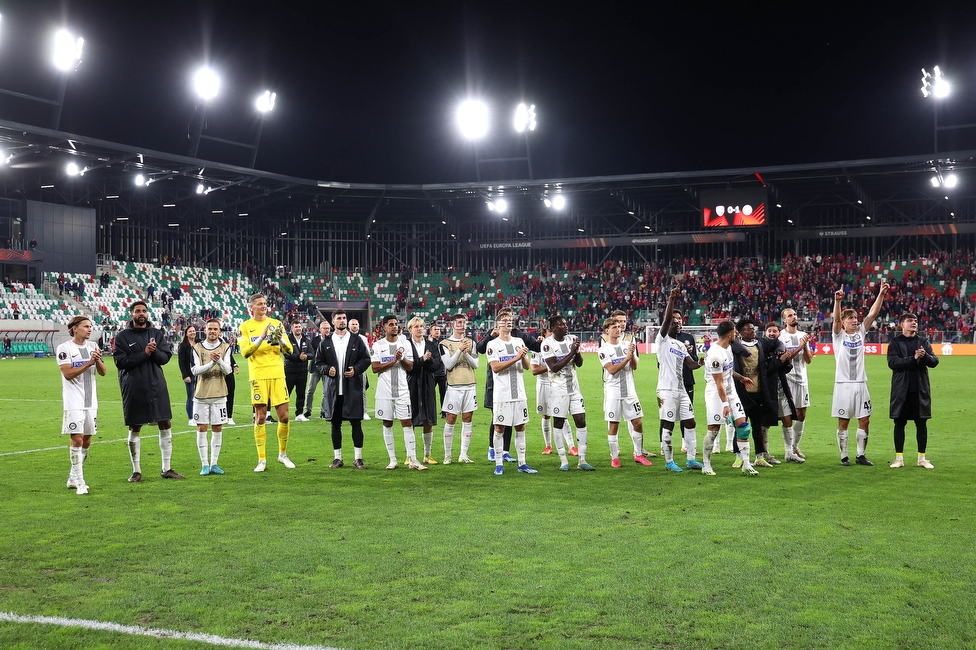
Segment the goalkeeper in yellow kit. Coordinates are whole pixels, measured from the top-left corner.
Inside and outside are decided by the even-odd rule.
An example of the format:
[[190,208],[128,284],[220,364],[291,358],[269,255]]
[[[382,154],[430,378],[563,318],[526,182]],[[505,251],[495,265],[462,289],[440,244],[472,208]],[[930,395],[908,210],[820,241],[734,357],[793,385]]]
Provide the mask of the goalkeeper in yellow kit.
[[252,405],[255,410],[254,433],[259,461],[254,471],[263,472],[266,468],[266,421],[269,402],[276,409],[278,421],[277,431],[279,449],[278,460],[287,468],[292,469],[296,466],[288,457],[286,451],[290,428],[289,417],[289,396],[286,386],[282,355],[282,350],[291,354],[292,347],[288,337],[284,335],[284,328],[281,322],[267,316],[267,303],[264,294],[258,293],[250,297],[249,302],[253,317],[241,324],[238,342],[242,354],[248,361]]

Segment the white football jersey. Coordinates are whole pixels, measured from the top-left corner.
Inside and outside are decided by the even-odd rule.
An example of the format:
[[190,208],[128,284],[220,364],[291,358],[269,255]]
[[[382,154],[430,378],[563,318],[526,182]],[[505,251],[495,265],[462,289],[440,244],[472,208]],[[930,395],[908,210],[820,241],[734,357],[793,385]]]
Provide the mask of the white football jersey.
[[853,383],[866,382],[864,339],[866,334],[862,323],[854,334],[847,334],[842,328],[839,334],[832,334],[835,362],[835,383]]
[[[543,358],[541,352],[532,353],[530,362],[532,366],[547,368],[548,367]],[[535,376],[537,385],[546,386],[550,386],[549,371],[536,375]]]
[[721,374],[727,397],[735,392],[735,387],[733,378],[734,358],[731,348],[724,348],[717,344],[712,344],[705,357],[705,365],[706,393],[713,393],[717,394],[716,377]]
[[[391,367],[379,373],[375,399],[393,400],[404,397],[409,397],[409,391],[407,381],[407,372],[400,361]],[[396,341],[390,342],[384,337],[373,344],[371,356],[371,362],[387,363],[393,360],[398,349],[403,349],[402,359],[413,361],[412,346],[404,339],[400,338]]]
[[[636,389],[634,379],[634,371],[628,363],[615,374],[606,373],[607,377],[604,383],[604,396],[610,399],[618,399],[626,401],[636,397]],[[605,368],[608,363],[616,364],[626,357],[629,344],[621,341],[614,345],[604,340],[598,351],[601,366]]]
[[[803,351],[794,357],[791,361],[793,367],[786,377],[795,384],[807,385],[807,365],[804,359]],[[798,330],[795,334],[790,334],[785,329],[780,332],[779,340],[785,345],[787,351],[791,352],[797,348],[804,334]]]
[[[62,386],[63,406],[64,410],[97,410],[97,403],[96,384],[95,375],[96,369],[94,365],[73,379],[67,380],[62,373]],[[82,366],[89,362],[92,352],[98,347],[94,342],[88,341],[81,345],[75,344],[71,339],[58,346],[55,357],[59,366],[70,365],[74,368]]]
[[[500,373],[492,371],[494,383],[493,394],[493,400],[495,404],[506,402],[522,401],[527,399],[524,384],[522,362],[516,362]],[[505,362],[510,360],[516,356],[521,348],[525,347],[522,339],[513,337],[508,342],[502,341],[499,336],[488,343],[486,354],[489,365],[494,361]]]
[[[549,373],[551,390],[553,395],[572,395],[580,393],[575,363],[571,360],[561,371]],[[553,359],[557,362],[572,354],[571,347],[576,337],[568,334],[562,341],[558,341],[552,336],[548,337],[542,342],[541,353],[544,359]]]
[[669,336],[662,336],[660,331],[655,339],[656,351],[659,372],[657,390],[684,390],[683,374],[684,360],[689,354],[684,343]]

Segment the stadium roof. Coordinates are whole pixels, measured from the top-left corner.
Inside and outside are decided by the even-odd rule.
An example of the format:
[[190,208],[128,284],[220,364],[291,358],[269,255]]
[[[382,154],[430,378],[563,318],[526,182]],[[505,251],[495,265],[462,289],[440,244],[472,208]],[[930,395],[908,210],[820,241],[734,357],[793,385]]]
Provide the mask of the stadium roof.
[[[536,238],[574,236],[584,224],[590,234],[665,233],[701,231],[699,192],[708,189],[765,188],[770,198],[767,223],[780,228],[974,223],[976,190],[976,150],[931,155],[733,169],[545,179],[521,179],[412,185],[356,183],[303,178],[156,151],[23,124],[0,120],[0,146],[5,164],[0,169],[0,182],[6,197],[95,207],[100,221],[155,219],[161,214],[175,214],[190,225],[223,219],[288,222],[300,219],[363,223],[367,233],[374,219],[426,222],[449,229],[459,237],[485,224],[498,224],[506,219],[515,233]],[[563,214],[544,207],[545,193],[565,195],[568,204]],[[510,206],[504,217],[487,209],[487,202],[503,195]],[[957,177],[957,186],[933,185],[933,178],[947,179],[951,173]],[[68,163],[76,164],[78,175],[67,174]]]

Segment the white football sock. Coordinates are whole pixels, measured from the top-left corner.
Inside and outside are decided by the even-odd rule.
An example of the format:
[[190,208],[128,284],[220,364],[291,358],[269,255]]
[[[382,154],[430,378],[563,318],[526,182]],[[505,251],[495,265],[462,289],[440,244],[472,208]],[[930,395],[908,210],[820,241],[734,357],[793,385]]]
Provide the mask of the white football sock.
[[422,431],[422,436],[424,448],[424,457],[430,457],[432,453],[432,443],[433,435],[432,431]]
[[619,435],[608,435],[608,440],[611,457],[613,459],[619,459]]
[[81,447],[69,447],[69,456],[71,464],[71,469],[69,475],[69,479],[73,479],[74,485],[79,485],[84,484],[82,449]]
[[[554,430],[553,438],[555,443],[557,453],[563,466],[568,463],[567,450],[565,443],[565,437],[563,434],[563,429]],[[569,426],[564,423],[563,427]]]
[[805,421],[795,421],[793,427],[793,449],[798,451],[800,443],[804,430]]
[[515,442],[517,454],[517,462],[519,466],[526,464],[526,433],[524,429],[520,431],[516,429],[514,433],[515,435]]
[[643,432],[639,432],[635,430],[632,424],[629,423],[630,434],[633,444],[635,456],[642,455],[643,451]]
[[395,440],[392,426],[388,427],[383,425],[383,435],[385,444],[388,452],[389,458],[391,463],[396,463],[397,461],[395,449]]
[[713,447],[716,440],[720,437],[721,433],[720,431],[708,429],[703,442],[703,467],[707,469],[711,469],[711,456],[713,452]]
[[200,457],[201,465],[205,467],[209,466],[208,457],[208,439],[206,430],[202,431],[198,429],[196,433],[196,438],[199,456]]
[[586,461],[586,453],[588,438],[588,432],[587,427],[577,427],[576,433],[578,441],[578,455],[579,463],[584,464]]
[[130,459],[134,473],[141,473],[140,457],[141,455],[141,439],[139,433],[129,429],[127,441],[130,455]]
[[673,462],[672,432],[666,429],[662,429],[662,451],[663,451],[666,463]]
[[695,459],[697,448],[697,434],[695,428],[685,428],[683,431],[683,438],[687,451],[687,458],[691,460]]
[[743,460],[742,469],[749,469],[753,467],[750,461],[750,444],[748,440],[738,440],[739,456]]
[[791,457],[793,454],[794,443],[793,442],[793,427],[783,424],[782,429],[785,453],[785,457]]
[[848,458],[848,431],[837,429],[837,439],[839,447],[841,458]]
[[403,427],[403,433],[406,449],[408,459],[414,462],[417,462],[416,453],[416,438],[414,430],[412,426]]
[[451,457],[453,453],[453,442],[455,426],[456,425],[445,423],[443,435],[444,443],[444,451],[445,457]]
[[493,443],[494,455],[496,466],[503,466],[504,442],[504,433],[496,430],[493,433]]
[[865,429],[858,428],[856,432],[856,436],[857,456],[864,456],[866,451],[866,447],[868,440],[868,433]]
[[222,430],[220,431],[211,431],[210,460],[210,466],[218,466],[218,460],[222,444]]
[[172,443],[172,430],[159,428],[159,446],[161,455],[162,467],[162,471],[165,472],[171,469]]
[[460,455],[467,457],[473,434],[473,422],[462,422],[462,437]]
[[551,419],[543,418],[541,424],[544,441],[546,447],[552,447],[551,432]]

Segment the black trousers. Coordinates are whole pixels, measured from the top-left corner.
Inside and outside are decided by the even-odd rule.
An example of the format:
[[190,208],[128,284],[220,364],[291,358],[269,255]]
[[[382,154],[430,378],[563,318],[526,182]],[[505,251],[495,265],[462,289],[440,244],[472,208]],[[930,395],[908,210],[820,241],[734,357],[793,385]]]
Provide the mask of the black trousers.
[[919,418],[919,400],[917,392],[909,392],[902,406],[901,417],[894,419],[894,443],[896,453],[903,453],[906,436],[906,425],[909,420],[914,421],[916,429],[916,437],[918,453],[924,454],[927,446],[927,419]]
[[[343,421],[342,414],[344,399],[344,395],[338,395],[333,406],[333,416],[330,421],[331,425],[331,434],[333,446],[336,451],[342,449],[342,440],[341,425]],[[362,421],[358,419],[351,419],[352,435],[353,444],[355,448],[362,448],[364,443],[364,435],[362,427]]]
[[303,413],[305,404],[308,373],[304,371],[299,372],[286,372],[285,375],[287,391],[290,397],[293,390],[296,390],[296,415]]
[[228,419],[233,419],[234,396],[236,385],[235,373],[232,370],[231,374],[225,375],[225,381],[228,389],[227,402],[227,415]]

